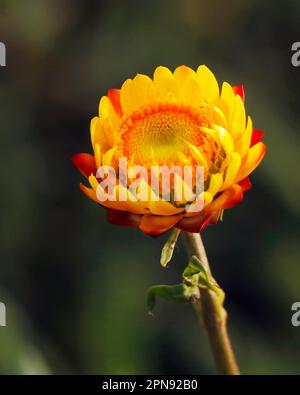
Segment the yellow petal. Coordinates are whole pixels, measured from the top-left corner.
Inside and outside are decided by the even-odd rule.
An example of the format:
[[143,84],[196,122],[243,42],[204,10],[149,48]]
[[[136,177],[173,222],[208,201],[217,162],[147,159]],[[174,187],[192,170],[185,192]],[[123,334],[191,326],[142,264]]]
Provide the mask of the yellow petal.
[[243,179],[248,175],[257,167],[264,156],[264,155],[266,151],[266,146],[261,142],[259,142],[249,149],[248,153],[243,159],[240,170],[237,177],[237,182],[241,181]]
[[205,101],[210,104],[215,102],[218,100],[219,96],[219,87],[216,79],[214,75],[209,69],[206,65],[202,65],[198,67],[197,72],[197,77],[200,84],[201,88],[202,95]]
[[204,101],[203,97],[202,97],[200,84],[196,77],[192,76],[194,77],[189,77],[185,79],[182,83],[181,90],[181,96],[184,103],[192,105],[195,107],[198,107],[202,105]]
[[248,119],[246,128],[244,132],[235,143],[235,150],[240,153],[241,157],[244,157],[248,151],[248,150],[250,146],[253,128],[252,121],[250,117],[248,115]]
[[207,191],[208,192],[213,196],[219,191],[223,183],[223,178],[221,174],[219,173],[215,173],[217,174],[212,174],[210,177],[209,187]]
[[137,199],[126,187],[118,183],[115,187],[115,193],[117,198],[117,202],[122,209],[123,210],[139,214],[144,214],[149,213],[149,210],[147,206],[147,202],[139,201]]
[[197,147],[193,145],[187,141],[185,141],[186,144],[192,156],[199,166],[200,165],[204,166],[204,171],[207,172],[208,170],[208,166],[206,158],[204,156]]
[[164,200],[161,200],[157,201],[150,201],[149,204],[149,208],[152,214],[157,215],[164,215],[162,216],[170,215],[174,215],[180,213],[184,211],[184,208],[177,208],[170,203]]
[[213,127],[217,134],[218,138],[220,142],[223,147],[226,154],[229,155],[233,152],[233,141],[230,135],[226,129],[221,127],[217,125],[213,125]]
[[205,192],[200,193],[191,204],[187,204],[185,207],[187,217],[188,216],[193,216],[200,212],[206,207],[212,203],[213,197],[209,192],[205,191]]
[[107,142],[110,146],[114,145],[115,139],[115,133],[117,129],[117,126],[115,122],[113,122],[112,117],[110,117],[103,120],[103,128],[105,136]]
[[213,198],[213,197],[210,192],[206,191],[204,193],[204,208],[206,207],[212,202]]
[[174,76],[176,80],[177,80],[181,83],[185,83],[183,82],[189,77],[194,77],[195,75],[195,71],[191,69],[191,68],[184,65],[177,67],[174,72]]
[[94,145],[95,136],[96,128],[96,123],[98,119],[98,117],[94,116],[96,117],[93,117],[90,123],[90,132],[92,145]]
[[111,102],[107,96],[102,96],[100,100],[99,107],[99,115],[103,118],[109,117],[114,111],[113,107],[111,103]]
[[108,117],[104,119],[102,118],[97,117],[92,121],[91,128],[91,135],[92,133],[94,139],[93,142],[94,145],[98,143],[101,147],[103,151],[105,151],[111,147],[114,143],[114,130],[116,130],[113,126],[111,117]]
[[235,97],[235,109],[232,120],[231,125],[231,130],[233,135],[235,135],[243,133],[245,129],[246,117],[245,111],[244,104],[241,97],[237,94]]
[[175,101],[178,96],[178,91],[177,84],[173,75],[169,69],[165,67],[161,66],[159,66],[155,70],[153,78],[154,84],[156,86],[159,98],[162,101],[167,101],[171,99],[171,100]]
[[174,78],[177,85],[178,98],[184,102],[184,103],[189,102],[190,102],[191,97],[186,94],[191,92],[185,92],[185,87],[187,84],[187,80],[195,77],[195,71],[190,68],[186,66],[180,66],[175,69],[174,74]]
[[238,173],[240,169],[241,162],[241,158],[239,154],[235,152],[233,153],[232,154],[231,159],[227,168],[226,173],[224,184],[222,188],[223,190],[234,183]]
[[137,108],[151,104],[157,101],[157,96],[156,89],[154,85],[152,80],[147,76],[142,74],[137,74],[135,78],[133,80],[133,89],[134,101],[136,104]]
[[89,181],[91,186],[92,186],[93,190],[96,191],[99,184],[96,178],[92,173],[89,177]]
[[113,158],[118,148],[119,147],[114,147],[110,149],[104,154],[102,162],[103,165],[111,165]]
[[115,129],[120,125],[121,119],[119,115],[116,112],[110,100],[107,96],[103,96],[100,101],[99,106],[99,118],[102,120],[109,119],[113,129]]
[[227,127],[227,121],[224,114],[221,109],[215,106],[213,106],[212,109],[212,123],[213,123],[225,128]]
[[190,165],[191,163],[191,161],[187,158],[185,154],[180,151],[179,150],[176,154],[179,161],[184,165]]
[[[84,193],[89,194],[91,198],[96,201],[103,206],[107,208],[111,208],[116,210],[125,211],[130,211],[129,208],[131,206],[128,204],[132,202],[126,201],[128,202],[124,202],[117,200],[110,200],[108,199],[103,201],[97,198],[98,195],[99,197],[100,191],[103,196],[107,195],[100,184],[98,182],[95,176],[92,174],[89,178],[90,185],[92,186],[94,194],[90,191],[88,191],[84,190]],[[119,196],[115,194],[115,188],[111,196],[118,198],[116,197]]]
[[222,87],[221,95],[220,106],[225,115],[228,120],[231,120],[231,116],[232,117],[235,110],[236,101],[235,98],[236,96],[230,84],[226,82],[223,82]]
[[216,125],[212,125],[211,128],[203,127],[201,127],[201,130],[209,135],[214,138],[217,142],[221,144],[226,154],[226,155],[230,155],[233,151],[234,146],[233,141],[231,136],[226,129],[220,126]]
[[97,166],[97,170],[100,167],[101,163],[101,151],[100,144],[95,144],[94,150],[96,166]]
[[123,111],[123,113],[127,115],[131,113],[135,110],[137,109],[137,107],[134,94],[133,86],[133,82],[131,79],[127,79],[123,84],[121,88],[120,94],[120,98],[121,104]]

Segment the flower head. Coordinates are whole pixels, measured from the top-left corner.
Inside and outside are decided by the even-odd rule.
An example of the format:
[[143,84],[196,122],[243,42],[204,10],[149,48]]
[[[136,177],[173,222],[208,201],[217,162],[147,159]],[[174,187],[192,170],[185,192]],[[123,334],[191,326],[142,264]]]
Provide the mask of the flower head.
[[[91,137],[94,154],[76,154],[71,160],[89,181],[90,187],[80,184],[82,191],[89,197],[108,209],[108,221],[121,225],[137,226],[147,234],[158,235],[173,227],[192,232],[199,232],[207,225],[217,222],[223,210],[234,206],[243,199],[243,195],[251,186],[248,176],[259,164],[265,153],[266,147],[262,142],[263,133],[253,128],[251,119],[245,112],[243,87],[223,83],[221,91],[213,74],[206,66],[202,65],[195,71],[185,66],[177,67],[173,74],[167,67],[157,67],[152,78],[138,73],[135,78],[126,80],[120,89],[110,89],[107,95],[101,98],[99,106],[99,115],[91,120]],[[196,175],[191,175],[190,198],[184,194],[179,200],[173,199],[179,188],[189,189],[184,180],[180,183],[175,182],[178,174],[172,174],[168,198],[162,191],[162,183],[155,184],[159,187],[154,189],[148,178],[154,167],[183,169],[187,166],[193,169],[199,166],[203,169],[203,188],[201,192],[202,203],[198,210],[187,210],[188,205],[195,197]],[[126,179],[135,177],[132,170],[140,167],[139,184],[135,191],[146,191],[146,198],[140,199],[122,178],[119,161],[126,158]],[[96,170],[109,166],[114,170],[112,193],[115,199],[99,199],[99,188],[104,193],[104,174]],[[106,187],[109,187],[110,180],[106,180]]]

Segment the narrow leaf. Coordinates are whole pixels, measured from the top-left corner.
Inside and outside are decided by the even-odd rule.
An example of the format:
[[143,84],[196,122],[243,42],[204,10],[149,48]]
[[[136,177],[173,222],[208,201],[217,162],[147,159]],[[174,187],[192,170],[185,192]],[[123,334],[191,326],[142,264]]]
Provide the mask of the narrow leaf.
[[167,267],[168,263],[171,261],[176,243],[179,235],[180,231],[179,229],[174,228],[169,238],[162,249],[160,262],[163,267]]

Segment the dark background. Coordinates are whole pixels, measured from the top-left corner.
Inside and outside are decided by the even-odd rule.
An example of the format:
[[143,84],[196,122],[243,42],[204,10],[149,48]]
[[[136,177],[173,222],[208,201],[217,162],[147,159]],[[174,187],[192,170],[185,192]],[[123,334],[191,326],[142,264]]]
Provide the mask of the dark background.
[[300,329],[291,326],[291,303],[300,300],[300,157],[299,104],[300,69],[291,65],[291,43],[300,40],[300,2],[295,0],[261,1],[234,0],[226,1],[167,0],[133,1],[1,0],[0,5],[0,39],[7,47],[7,67],[0,67],[0,124],[1,132],[0,301],[5,302],[7,310],[7,327],[0,328],[0,373],[106,373],[110,374],[169,373],[210,373],[214,371],[205,333],[199,331],[192,308],[188,305],[173,305],[159,300],[154,320],[146,316],[145,291],[151,285],[161,283],[176,284],[187,261],[181,243],[177,249],[171,267],[165,271],[159,264],[160,251],[167,237],[152,239],[135,229],[112,226],[105,221],[105,213],[79,191],[78,185],[82,178],[68,160],[76,152],[90,152],[89,121],[97,112],[99,99],[109,87],[119,87],[123,81],[139,72],[151,75],[158,64],[173,68],[184,63],[194,68],[204,63],[213,70],[219,81],[227,80],[233,84],[245,83],[247,112],[252,115],[255,127],[264,130],[268,150],[266,158],[251,178],[254,186],[239,206],[224,213],[224,222],[205,230],[203,236],[214,274],[226,292],[230,330],[242,373],[300,374]]

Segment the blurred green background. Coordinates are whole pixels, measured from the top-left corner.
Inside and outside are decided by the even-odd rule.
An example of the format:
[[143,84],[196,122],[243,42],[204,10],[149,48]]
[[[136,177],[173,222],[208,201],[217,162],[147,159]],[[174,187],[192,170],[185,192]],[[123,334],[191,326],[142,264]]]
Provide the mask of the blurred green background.
[[230,316],[229,325],[238,360],[243,374],[300,374],[300,328],[291,327],[291,303],[300,300],[300,164],[299,105],[300,68],[291,65],[291,44],[300,40],[300,3],[295,0],[261,1],[235,0],[223,1],[169,0],[133,1],[1,0],[0,5],[0,39],[7,47],[7,67],[0,68],[0,110],[1,134],[0,301],[5,302],[7,310],[7,327],[0,327],[0,372],[13,374],[66,373],[148,374],[161,373],[213,373],[214,369],[205,333],[200,333],[190,305],[173,305],[159,300],[154,320],[146,316],[145,291],[151,284],[176,283],[187,261],[181,244],[177,249],[171,266],[166,271],[159,266],[160,251],[167,237],[152,239],[135,229],[112,226],[105,221],[105,212],[83,196],[78,187],[81,177],[68,160],[76,152],[90,152],[89,121],[97,113],[99,98],[111,87],[119,87],[122,81],[138,72],[151,74],[158,64],[172,68],[184,64],[194,67],[204,63],[213,70],[219,81],[228,80],[234,84],[245,83],[247,112],[254,118],[255,127],[264,130],[268,151],[262,165],[251,177],[254,187],[237,208],[225,212],[224,222],[205,230],[203,237],[215,276],[227,293],[226,305]]

